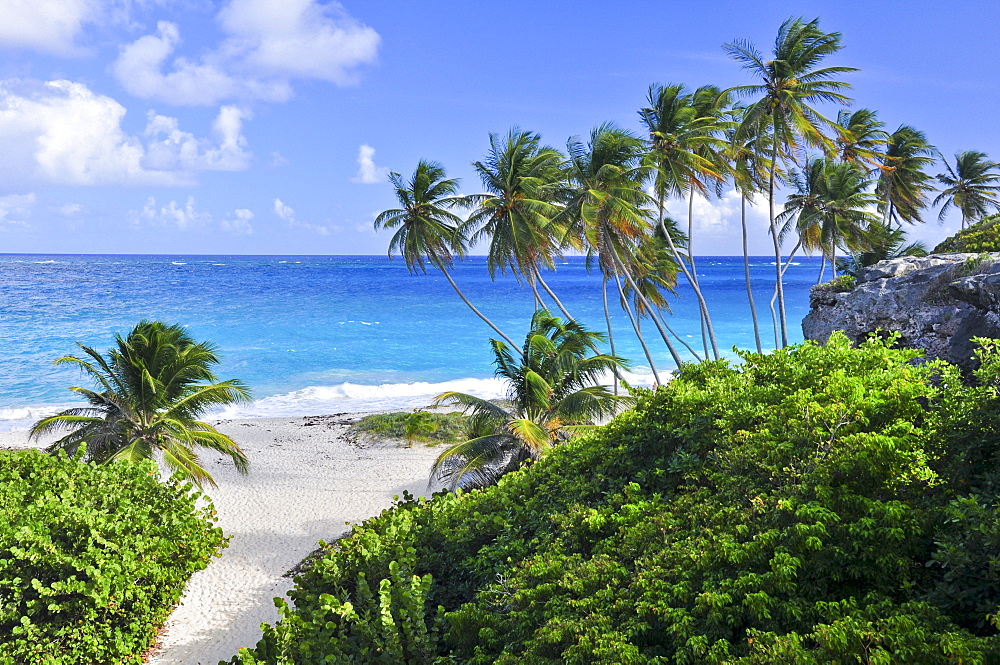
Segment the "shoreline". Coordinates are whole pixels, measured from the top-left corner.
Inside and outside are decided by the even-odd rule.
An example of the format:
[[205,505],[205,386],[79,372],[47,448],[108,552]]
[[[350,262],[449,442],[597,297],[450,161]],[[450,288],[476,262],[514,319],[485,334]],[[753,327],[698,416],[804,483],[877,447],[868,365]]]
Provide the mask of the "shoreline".
[[[233,657],[241,647],[253,647],[261,636],[260,623],[274,623],[278,617],[272,598],[285,595],[294,585],[293,575],[284,576],[317,548],[318,540],[332,541],[351,529],[351,525],[378,514],[406,491],[429,497],[428,474],[432,462],[443,448],[416,444],[410,449],[395,441],[345,436],[351,425],[362,417],[387,410],[314,416],[211,421],[219,430],[233,437],[250,459],[249,475],[239,475],[225,457],[208,450],[200,455],[218,485],[203,488],[217,511],[218,525],[230,539],[229,547],[205,569],[191,576],[180,602],[165,623],[156,646],[147,655],[149,665],[210,665]],[[43,447],[46,441],[28,442],[26,431],[0,432],[0,449]]]

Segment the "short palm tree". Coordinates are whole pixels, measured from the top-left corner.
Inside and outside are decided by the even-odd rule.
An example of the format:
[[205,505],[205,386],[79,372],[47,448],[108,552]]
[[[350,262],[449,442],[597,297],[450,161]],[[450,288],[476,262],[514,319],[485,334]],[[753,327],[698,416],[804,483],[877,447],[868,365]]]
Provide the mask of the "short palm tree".
[[507,402],[500,404],[461,392],[446,392],[436,397],[436,405],[445,404],[464,407],[471,415],[473,438],[450,448],[439,456],[432,469],[432,477],[445,481],[452,489],[490,486],[496,483],[502,475],[517,468],[526,460],[539,458],[555,445],[577,432],[593,427],[591,421],[613,416],[633,401],[631,397],[614,395],[599,381],[626,366],[618,357],[598,353],[597,346],[604,340],[601,334],[588,331],[574,321],[567,322],[539,309],[533,316],[521,353],[517,354],[502,341],[491,340],[496,365],[495,375],[509,381]]
[[[794,172],[791,177],[796,190],[787,198],[784,211],[777,219],[784,222],[783,235],[795,231],[806,250],[820,250],[836,272],[837,248],[842,247],[851,251],[869,247],[867,229],[879,220],[873,212],[877,200],[870,188],[871,183],[863,166],[848,162],[838,162],[822,158],[808,160],[802,172]],[[820,281],[826,263],[821,266]]]
[[962,215],[962,229],[966,228],[970,220],[987,215],[990,210],[1000,210],[1000,164],[990,161],[985,153],[974,151],[965,151],[955,154],[955,169],[944,159],[946,172],[937,176],[938,181],[945,186],[934,201],[934,205],[944,203],[938,216],[941,222],[950,208],[956,207]]
[[769,221],[775,256],[776,276],[775,284],[779,310],[780,341],[782,346],[788,344],[787,319],[785,311],[781,252],[775,204],[775,185],[778,175],[780,157],[799,153],[805,144],[832,150],[833,142],[825,133],[834,123],[822,115],[814,106],[821,101],[848,105],[851,101],[843,92],[851,86],[833,77],[840,74],[855,71],[854,67],[822,66],[823,60],[841,49],[841,33],[823,33],[817,19],[806,21],[800,18],[789,18],[779,28],[772,59],[768,60],[748,41],[740,40],[723,46],[728,53],[760,82],[756,84],[733,87],[730,91],[738,95],[758,98],[747,107],[741,128],[746,131],[770,132],[768,170]]
[[512,345],[514,344],[495,323],[474,306],[457,285],[449,271],[456,257],[464,257],[466,250],[466,239],[462,232],[463,221],[454,210],[473,205],[479,197],[458,195],[459,181],[446,175],[445,169],[438,163],[420,159],[411,179],[407,183],[399,173],[390,173],[390,179],[401,207],[382,211],[374,221],[374,228],[396,229],[388,248],[389,257],[397,250],[403,257],[410,273],[426,272],[426,262],[440,270],[459,297],[482,321]]
[[884,129],[884,123],[879,120],[875,111],[863,108],[855,111],[841,110],[834,128],[836,132],[835,140],[837,157],[842,161],[860,164],[870,170],[877,168],[882,156],[882,147],[888,143],[888,136]]
[[79,345],[88,359],[68,356],[55,360],[57,364],[76,365],[95,382],[95,390],[72,386],[73,391],[87,400],[88,406],[72,408],[38,421],[30,431],[34,437],[54,431],[71,430],[47,448],[52,453],[63,449],[73,455],[82,446],[86,447],[85,460],[103,464],[121,460],[136,461],[160,457],[165,465],[201,486],[202,482],[215,483],[198,458],[195,448],[211,449],[227,455],[240,473],[246,473],[248,462],[244,453],[232,439],[198,418],[212,407],[238,403],[249,399],[248,389],[237,380],[218,381],[211,368],[219,362],[212,344],[194,341],[181,326],[143,320],[125,337],[115,335],[116,346],[102,355],[91,347]]
[[919,241],[908,242],[905,231],[901,228],[893,228],[880,222],[876,222],[867,229],[867,248],[852,252],[849,256],[837,261],[837,266],[841,271],[858,278],[862,270],[883,260],[907,256],[926,256],[928,252],[926,245]]
[[908,223],[921,222],[921,211],[928,206],[927,197],[932,190],[933,177],[924,171],[937,161],[937,151],[923,133],[908,125],[902,125],[890,135],[884,152],[881,156],[879,167],[880,173],[876,191],[880,198],[880,204],[883,216],[883,226],[895,221],[900,227],[904,221]]

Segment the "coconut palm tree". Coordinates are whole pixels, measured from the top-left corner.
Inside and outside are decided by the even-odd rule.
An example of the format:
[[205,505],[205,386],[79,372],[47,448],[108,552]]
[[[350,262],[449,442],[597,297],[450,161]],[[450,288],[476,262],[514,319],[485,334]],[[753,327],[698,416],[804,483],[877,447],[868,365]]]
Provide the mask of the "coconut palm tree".
[[928,205],[927,195],[934,190],[931,184],[933,177],[924,171],[936,162],[937,151],[923,133],[907,125],[902,125],[890,135],[879,164],[880,176],[875,190],[880,198],[880,209],[883,215],[883,225],[888,225],[894,220],[901,228],[902,222],[913,223],[922,221],[920,214]]
[[970,220],[987,215],[990,210],[1000,210],[1000,164],[990,161],[985,153],[974,151],[965,151],[955,154],[955,169],[944,159],[946,172],[937,176],[938,181],[945,186],[934,200],[934,205],[943,204],[938,217],[941,222],[950,208],[956,207],[962,215],[962,229],[966,228]]
[[[805,250],[820,250],[831,265],[836,278],[837,247],[842,247],[850,251],[871,247],[866,233],[869,227],[879,222],[878,217],[872,212],[878,199],[870,189],[871,182],[863,165],[847,162],[837,162],[823,158],[815,158],[808,160],[802,171],[793,172],[792,180],[795,190],[787,199],[784,210],[777,219],[785,224],[782,233],[796,232]],[[825,262],[821,267],[819,282],[822,278]]]
[[532,289],[537,307],[542,305],[537,288],[540,283],[568,318],[569,313],[541,277],[540,267],[553,268],[553,260],[560,248],[557,238],[562,235],[550,221],[559,210],[558,199],[562,190],[561,183],[565,158],[558,150],[541,144],[538,134],[514,128],[504,137],[490,133],[490,151],[484,160],[473,164],[482,181],[486,191],[466,223],[466,228],[476,230],[469,234],[473,245],[485,240],[489,243],[487,266],[492,278],[509,268],[517,278],[524,277]]
[[925,244],[919,241],[907,242],[906,234],[902,228],[893,228],[877,221],[867,229],[868,244],[869,248],[851,252],[850,256],[837,260],[837,266],[841,271],[858,278],[862,270],[883,260],[896,258],[904,256],[925,256],[929,253]]
[[214,346],[206,342],[195,342],[181,326],[142,319],[126,337],[115,334],[116,346],[103,355],[90,347],[79,344],[86,357],[68,356],[55,360],[56,364],[77,365],[94,383],[96,388],[71,387],[72,391],[86,399],[88,405],[69,409],[38,421],[30,430],[33,437],[61,430],[70,431],[48,447],[50,454],[62,450],[74,455],[81,446],[85,446],[85,460],[101,464],[159,458],[168,468],[201,486],[203,482],[215,485],[211,476],[201,464],[195,448],[212,449],[229,457],[239,472],[246,474],[248,461],[244,453],[232,439],[198,418],[213,407],[238,403],[249,399],[248,389],[237,380],[218,381],[211,368],[218,362]]
[[691,285],[699,304],[700,316],[704,326],[706,353],[710,341],[714,357],[719,358],[718,346],[706,301],[700,288],[691,248],[693,225],[693,197],[698,194],[707,196],[711,188],[724,180],[724,166],[718,157],[719,150],[725,145],[718,135],[724,124],[721,118],[721,109],[727,99],[715,86],[704,86],[689,94],[683,85],[675,84],[664,85],[653,84],[648,91],[647,106],[639,110],[640,118],[648,134],[647,164],[650,168],[659,221],[663,219],[665,200],[671,196],[686,197],[688,201],[688,240],[687,257],[690,267],[686,264],[679,251],[674,247],[675,260]]
[[878,120],[876,111],[862,108],[855,111],[843,110],[839,112],[835,128],[836,132],[834,138],[837,158],[843,161],[861,165],[870,170],[877,169],[883,156],[882,149],[888,142],[888,136],[884,129],[884,123]]
[[464,257],[466,250],[466,239],[461,230],[464,221],[453,211],[475,204],[479,199],[475,196],[458,196],[459,180],[447,177],[444,168],[439,163],[420,160],[411,179],[407,183],[399,173],[392,172],[389,178],[401,208],[385,210],[377,216],[374,222],[375,229],[397,229],[389,243],[388,254],[390,259],[397,250],[402,256],[410,273],[425,272],[427,262],[442,272],[453,289],[470,309],[495,332],[513,346],[512,342],[501,329],[472,304],[455,282],[449,271],[456,257]]
[[832,150],[834,142],[824,133],[833,123],[822,115],[814,106],[821,101],[848,105],[852,100],[841,92],[850,87],[848,83],[832,78],[839,74],[855,71],[855,67],[821,66],[823,60],[841,48],[839,32],[825,33],[819,29],[818,19],[806,21],[801,18],[789,18],[779,28],[772,59],[766,60],[750,41],[740,40],[724,45],[724,49],[760,82],[756,84],[735,87],[726,92],[758,99],[747,107],[741,128],[745,131],[767,131],[771,134],[768,182],[769,220],[775,258],[781,346],[787,345],[788,339],[783,287],[781,249],[775,202],[775,185],[778,178],[779,158],[795,157],[806,144]]
[[[567,194],[565,206],[554,220],[566,228],[565,242],[585,251],[589,259],[595,257],[604,278],[615,282],[619,289],[620,300],[632,324],[657,383],[660,379],[651,354],[623,292],[625,283],[635,288],[632,262],[639,242],[651,232],[651,222],[649,208],[652,201],[641,186],[645,176],[642,160],[643,141],[609,122],[594,128],[586,145],[575,137],[568,142],[570,188]],[[654,320],[665,343],[669,340],[666,330]],[[638,288],[635,293],[641,301],[644,297]]]
[[502,475],[517,468],[526,460],[539,458],[555,445],[577,432],[593,427],[592,421],[611,417],[633,401],[631,397],[613,395],[607,386],[597,384],[602,378],[625,367],[623,359],[596,352],[604,336],[586,330],[578,323],[554,317],[543,309],[534,314],[522,349],[518,355],[502,341],[491,340],[494,356],[495,374],[509,383],[506,402],[498,403],[460,392],[447,392],[437,396],[435,403],[464,407],[471,415],[472,438],[445,451],[435,460],[431,476],[444,481],[451,487],[473,488],[495,484]]

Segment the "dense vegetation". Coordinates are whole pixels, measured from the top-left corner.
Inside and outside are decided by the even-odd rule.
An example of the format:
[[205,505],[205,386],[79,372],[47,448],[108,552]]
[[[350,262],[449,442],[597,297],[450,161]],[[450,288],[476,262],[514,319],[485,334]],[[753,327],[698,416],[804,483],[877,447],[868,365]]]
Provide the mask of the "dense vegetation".
[[967,228],[944,240],[933,249],[934,253],[947,253],[954,252],[967,253],[1000,252],[1000,214],[987,217]]
[[137,663],[178,599],[192,572],[202,569],[226,543],[221,531],[214,526],[214,507],[199,501],[200,494],[176,480],[161,482],[154,463],[89,465],[61,454],[54,457],[37,451],[0,452],[0,664],[48,663],[63,664]]
[[1000,661],[995,614],[1000,606],[1000,468],[996,444],[1000,415],[1000,357],[992,346],[985,350],[975,386],[963,384],[954,368],[938,364],[913,365],[914,352],[874,340],[855,350],[839,335],[825,347],[807,344],[764,355],[748,354],[739,368],[718,361],[685,367],[669,385],[642,395],[637,407],[598,432],[567,443],[492,488],[405,502],[358,527],[297,580],[292,607],[280,602],[282,621],[266,630],[255,651],[242,651],[231,663],[595,663],[979,663]]
[[405,412],[395,412],[381,413],[365,416],[351,427],[349,434],[354,437],[367,435],[404,440],[411,444],[416,441],[432,443],[457,443],[468,437],[468,418],[459,412],[444,413],[418,410],[411,413]]

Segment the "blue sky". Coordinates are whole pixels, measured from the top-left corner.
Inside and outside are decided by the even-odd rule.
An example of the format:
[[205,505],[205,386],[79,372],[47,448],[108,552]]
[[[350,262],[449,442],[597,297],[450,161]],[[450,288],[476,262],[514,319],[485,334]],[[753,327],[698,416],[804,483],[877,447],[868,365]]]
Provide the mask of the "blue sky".
[[[825,30],[842,32],[845,48],[829,62],[860,68],[849,79],[857,105],[876,109],[891,130],[903,122],[918,127],[946,156],[977,148],[1000,160],[996,112],[1000,105],[1000,42],[995,37],[1000,7],[996,2],[926,1],[698,3],[665,1],[608,2],[326,2],[304,0],[0,0],[0,252],[295,254],[372,254],[385,252],[389,235],[372,232],[373,215],[396,202],[384,175],[389,169],[408,174],[421,157],[441,161],[470,194],[479,188],[470,163],[484,155],[489,132],[505,132],[514,125],[539,132],[554,147],[608,119],[638,131],[637,113],[652,82],[729,86],[749,81],[721,49],[722,43],[745,37],[767,52],[780,23],[791,15],[818,16]],[[739,254],[738,200],[731,195],[698,204],[697,250],[706,254]],[[958,228],[957,217],[937,225],[935,210],[914,234],[933,244]],[[753,211],[754,253],[768,253],[763,210]]]

